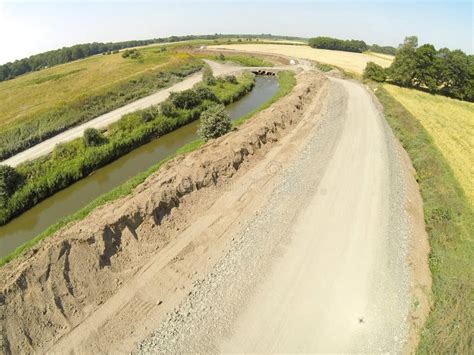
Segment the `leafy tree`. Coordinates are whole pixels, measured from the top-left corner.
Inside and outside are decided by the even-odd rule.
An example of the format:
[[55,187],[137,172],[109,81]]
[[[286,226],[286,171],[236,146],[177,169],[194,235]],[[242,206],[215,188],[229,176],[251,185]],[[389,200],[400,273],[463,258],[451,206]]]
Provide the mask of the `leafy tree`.
[[438,61],[436,49],[430,44],[426,44],[416,49],[415,56],[415,69],[413,73],[412,84],[419,87],[424,87],[428,88],[431,92],[435,92],[437,88],[437,81],[438,70],[437,59]]
[[106,142],[106,140],[102,133],[100,133],[97,129],[91,128],[87,128],[84,132],[83,140],[86,147],[90,147],[99,146]]
[[200,126],[198,130],[198,134],[204,141],[208,141],[210,139],[218,138],[231,130],[232,124],[228,114],[225,110],[225,106],[221,104],[217,105],[214,105],[210,107],[205,111],[201,114],[200,121]]
[[225,55],[222,53],[220,53],[218,57],[219,60],[221,61],[225,61],[226,59]]
[[373,62],[368,62],[364,71],[363,76],[364,79],[370,79],[379,82],[383,82],[386,80],[386,76],[385,69],[379,65]]
[[474,56],[469,56],[460,50],[450,51],[446,48],[438,50],[438,65],[437,72],[439,73],[438,80],[438,85],[442,86],[444,91],[448,94],[461,99],[474,100]]
[[170,95],[170,99],[172,103],[176,108],[183,109],[190,109],[195,107],[201,103],[201,99],[200,98],[194,90],[190,89],[181,92],[177,92],[173,93]]
[[416,57],[416,48],[418,41],[416,36],[412,36],[410,37],[406,37],[404,43],[398,50],[394,60],[391,65],[388,71],[390,79],[396,84],[403,86],[411,86],[413,81],[415,71],[417,66]]
[[211,101],[218,102],[219,100],[213,91],[206,87],[198,87],[195,91],[197,95],[201,101],[207,100]]
[[0,165],[0,206],[5,205],[5,204],[9,198],[16,190],[22,183],[22,178],[20,174],[13,168],[7,165]]

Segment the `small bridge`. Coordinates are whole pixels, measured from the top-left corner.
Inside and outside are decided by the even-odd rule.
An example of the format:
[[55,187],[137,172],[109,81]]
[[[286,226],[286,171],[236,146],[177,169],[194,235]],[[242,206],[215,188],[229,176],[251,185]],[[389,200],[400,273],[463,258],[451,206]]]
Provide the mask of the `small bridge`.
[[274,76],[276,75],[275,71],[263,69],[259,69],[257,70],[252,70],[251,72],[256,75],[263,75]]

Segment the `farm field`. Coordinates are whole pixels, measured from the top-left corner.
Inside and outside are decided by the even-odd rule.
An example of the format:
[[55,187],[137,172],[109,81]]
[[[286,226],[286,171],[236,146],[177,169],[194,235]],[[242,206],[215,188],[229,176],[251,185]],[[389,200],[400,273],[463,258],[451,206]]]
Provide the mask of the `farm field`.
[[455,176],[464,190],[467,197],[471,204],[474,205],[474,187],[472,181],[474,181],[474,163],[472,153],[474,150],[474,103],[462,101],[438,95],[434,96],[420,91],[403,88],[392,85],[385,85],[386,90],[397,100],[414,116],[415,116],[432,137],[434,142],[450,165],[453,170]]
[[0,115],[0,160],[5,159],[75,125],[85,122],[112,110],[178,82],[184,77],[200,69],[203,65],[202,61],[185,53],[179,53],[172,48],[165,50],[157,46],[138,50],[131,56],[124,58],[121,53],[96,56],[43,70],[0,83],[0,102],[2,102],[2,111]]
[[357,53],[319,49],[312,48],[308,46],[297,45],[263,44],[224,44],[219,46],[211,46],[210,48],[220,49],[224,48],[227,49],[251,52],[259,52],[271,54],[276,54],[289,56],[318,61],[318,62],[333,65],[357,74],[361,74],[365,68],[366,64],[371,61],[376,63],[384,67],[388,67],[392,61],[391,57],[386,55]]
[[[0,113],[0,129],[8,125],[20,123],[39,113],[62,104],[70,102],[79,97],[104,91],[116,84],[130,79],[149,70],[155,69],[172,59],[172,51],[161,52],[154,46],[140,51],[144,54],[142,60],[134,60],[122,57],[122,53],[107,55],[99,55],[57,66],[22,76],[15,79],[0,83],[0,100],[2,104],[2,109]],[[173,58],[174,61],[181,58]]]

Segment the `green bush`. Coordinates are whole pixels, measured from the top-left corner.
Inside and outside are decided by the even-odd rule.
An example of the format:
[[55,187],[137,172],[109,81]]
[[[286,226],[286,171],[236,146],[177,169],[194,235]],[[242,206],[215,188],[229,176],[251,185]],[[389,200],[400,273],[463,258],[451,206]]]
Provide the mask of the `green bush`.
[[122,53],[122,57],[125,58],[138,59],[142,57],[142,56],[141,52],[136,49],[127,49]]
[[0,206],[4,205],[13,193],[20,185],[22,181],[21,175],[13,168],[7,165],[0,165]]
[[83,140],[85,146],[88,147],[92,147],[99,146],[105,143],[107,141],[106,140],[102,133],[97,130],[93,128],[89,128],[84,131]]
[[232,124],[229,116],[225,109],[225,105],[219,104],[221,105],[214,105],[210,107],[202,113],[200,120],[200,124],[198,132],[199,136],[205,141],[219,137],[230,131],[232,127]]
[[384,82],[386,79],[386,74],[384,68],[377,64],[373,62],[368,62],[364,71],[363,76],[364,79],[368,79],[373,80],[377,82]]
[[171,93],[170,98],[171,101],[174,106],[179,109],[190,109],[195,107],[200,104],[201,101],[195,90],[189,89],[190,90],[186,90],[179,92]]

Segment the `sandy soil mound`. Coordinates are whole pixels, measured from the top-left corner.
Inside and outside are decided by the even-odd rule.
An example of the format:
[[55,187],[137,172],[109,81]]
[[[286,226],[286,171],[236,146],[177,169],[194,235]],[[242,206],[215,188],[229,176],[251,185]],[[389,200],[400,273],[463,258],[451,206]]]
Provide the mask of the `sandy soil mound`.
[[59,231],[23,256],[3,267],[0,283],[0,349],[2,353],[17,352],[45,351],[60,338],[80,323],[116,292],[120,287],[143,267],[151,255],[168,243],[180,226],[180,216],[173,213],[187,195],[230,179],[246,162],[254,159],[300,120],[313,95],[328,80],[317,72],[307,72],[298,77],[298,84],[291,94],[261,113],[257,117],[234,132],[209,143],[197,151],[171,161],[134,190],[133,194],[95,210],[85,219]]

